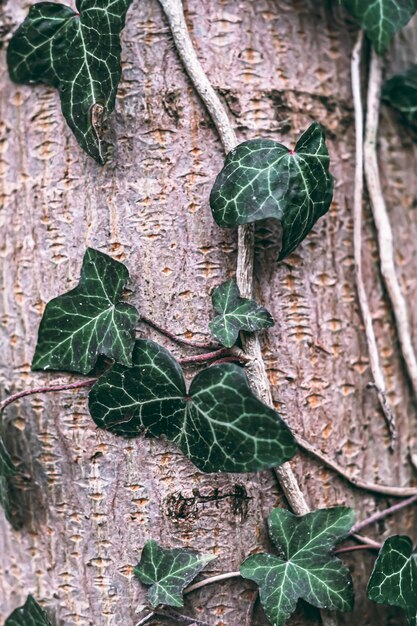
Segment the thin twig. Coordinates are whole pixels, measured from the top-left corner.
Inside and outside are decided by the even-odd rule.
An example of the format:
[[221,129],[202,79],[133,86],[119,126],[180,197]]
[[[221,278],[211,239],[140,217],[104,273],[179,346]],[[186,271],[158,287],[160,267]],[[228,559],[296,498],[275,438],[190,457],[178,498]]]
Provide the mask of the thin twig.
[[417,502],[417,493],[415,495],[382,511],[378,511],[366,519],[354,525],[351,530],[351,534],[360,532],[364,528],[377,522],[403,509],[412,505]]
[[356,280],[359,304],[364,324],[368,348],[371,369],[377,394],[391,437],[391,447],[393,447],[396,437],[396,425],[395,416],[390,407],[387,398],[387,388],[384,374],[381,366],[377,343],[373,327],[371,314],[364,282],[362,268],[363,199],[363,134],[364,130],[362,97],[361,92],[361,56],[364,34],[360,29],[356,44],[353,50],[351,66],[351,76],[355,115],[356,149],[355,181],[354,192],[354,253]]
[[[180,358],[179,357],[178,361],[181,365],[192,364],[197,364],[224,357],[225,356],[232,356],[229,348],[222,348],[213,352],[201,354]],[[236,355],[235,360],[240,360]]]
[[213,350],[221,348],[220,344],[213,342],[199,342],[183,338],[174,334],[147,317],[141,316],[139,321],[144,323],[153,328],[163,335],[170,339],[174,342],[186,345],[191,347],[200,349]]
[[192,592],[202,588],[208,585],[221,581],[233,578],[240,578],[241,576],[240,571],[235,571],[213,576],[202,580],[189,586],[184,590],[183,594],[188,594]]
[[72,383],[52,385],[37,388],[16,393],[8,397],[2,402],[0,404],[0,414],[4,411],[6,407],[20,399],[31,395],[75,389],[92,386],[98,379],[94,378],[92,379],[88,379]]
[[[207,77],[198,59],[188,32],[181,0],[159,0],[169,24],[177,51],[190,78],[198,94],[205,105],[216,127],[226,153],[230,152],[238,143],[235,133],[223,105]],[[258,337],[254,334],[241,333],[244,351],[251,358],[247,368],[248,377],[259,397],[273,408],[272,395]],[[252,297],[253,286],[254,225],[250,224],[238,227],[238,253],[236,279],[242,297]],[[275,470],[276,474],[290,506],[294,512],[299,515],[307,513],[309,508],[303,495],[289,463],[285,463]]]
[[364,151],[365,159],[365,173],[373,217],[377,231],[380,259],[381,273],[386,286],[394,316],[401,350],[414,392],[417,397],[417,360],[412,341],[406,301],[402,292],[395,268],[394,254],[393,235],[381,184],[377,154],[377,141],[380,109],[381,89],[383,75],[381,58],[372,50],[367,100],[367,115]]
[[392,487],[366,481],[349,475],[347,471],[326,455],[321,452],[299,435],[294,436],[299,447],[344,478],[348,482],[358,488],[371,492],[398,498],[405,498],[413,496],[417,494],[417,487]]
[[361,534],[354,533],[351,531],[348,536],[350,536],[354,538],[362,544],[367,545],[367,546],[372,548],[379,549],[380,544],[374,540],[368,537]]
[[378,544],[374,546],[372,546],[365,544],[361,544],[363,545],[356,545],[339,548],[334,551],[333,554],[337,555],[339,554],[362,550],[380,550],[382,544]]

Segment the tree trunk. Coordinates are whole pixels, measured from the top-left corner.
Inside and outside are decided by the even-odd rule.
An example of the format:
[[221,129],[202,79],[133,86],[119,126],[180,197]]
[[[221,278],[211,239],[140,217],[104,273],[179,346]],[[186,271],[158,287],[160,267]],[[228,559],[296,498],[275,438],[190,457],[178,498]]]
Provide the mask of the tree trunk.
[[[67,375],[29,371],[39,323],[46,302],[76,284],[85,247],[92,246],[124,262],[131,272],[132,301],[142,313],[181,336],[206,338],[211,311],[210,290],[235,272],[237,233],[216,227],[207,202],[213,180],[223,163],[222,146],[209,118],[183,70],[157,0],[134,0],[123,36],[123,74],[115,112],[110,121],[115,148],[111,160],[102,168],[80,150],[61,116],[58,93],[44,86],[17,86],[10,82],[6,69],[4,44],[1,51],[0,114],[2,343],[0,381],[2,395],[54,381],[77,380]],[[359,314],[354,277],[352,212],[354,167],[354,126],[349,63],[356,27],[334,0],[185,0],[187,21],[202,65],[227,106],[240,141],[262,135],[290,145],[314,119],[326,129],[336,187],[332,208],[292,257],[277,266],[272,257],[273,233],[269,223],[257,227],[256,296],[272,312],[277,324],[264,336],[263,349],[277,409],[294,429],[355,476],[390,485],[410,485],[415,479],[409,457],[417,431],[416,408],[399,354],[393,319],[378,270],[378,250],[368,206],[364,231],[364,272],[382,361],[400,433],[395,451],[390,453],[388,433],[373,389],[363,325]],[[14,486],[13,499],[25,524],[15,531],[0,513],[0,617],[4,618],[32,592],[60,625],[133,626],[142,618],[137,608],[145,602],[146,590],[132,574],[145,541],[152,538],[167,547],[186,547],[218,555],[204,575],[237,570],[245,556],[268,547],[265,519],[272,507],[287,506],[271,471],[247,475],[203,475],[171,444],[158,440],[124,440],[96,428],[86,409],[86,389],[45,396],[32,396],[8,408],[4,420],[5,440],[14,457],[33,479],[27,484]],[[387,201],[394,230],[398,270],[410,307],[413,331],[417,333],[417,279],[416,146],[399,117],[383,107],[380,152]],[[390,501],[353,488],[301,452],[291,463],[312,508],[344,504],[355,507],[359,520]],[[255,586],[238,579],[212,585],[187,596],[184,612],[215,626],[242,626]],[[363,552],[345,558],[353,570],[357,597],[354,615],[338,616],[338,623],[380,626],[402,623],[395,611],[367,602],[364,589],[375,557]],[[415,22],[398,36],[389,56],[389,75],[412,62],[416,33]],[[6,41],[26,14],[27,0],[2,0],[2,31]],[[380,541],[393,532],[413,534],[414,514],[410,510],[368,532]],[[290,623],[313,626],[321,622],[317,611],[302,604]],[[180,349],[143,325],[143,336],[154,338],[178,355]],[[252,624],[266,624],[259,606]]]

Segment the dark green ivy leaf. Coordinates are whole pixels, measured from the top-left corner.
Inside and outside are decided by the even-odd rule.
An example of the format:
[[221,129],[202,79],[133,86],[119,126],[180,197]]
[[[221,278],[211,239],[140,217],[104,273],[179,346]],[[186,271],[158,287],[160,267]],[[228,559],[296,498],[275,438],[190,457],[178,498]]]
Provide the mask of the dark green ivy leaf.
[[29,595],[24,605],[14,610],[11,615],[7,618],[4,626],[51,626],[51,623],[46,613],[34,599],[31,595]]
[[385,83],[382,94],[383,99],[406,116],[410,123],[417,124],[417,64],[411,67],[403,74],[394,76]]
[[237,284],[233,279],[224,283],[215,289],[212,294],[212,301],[214,309],[219,315],[214,318],[209,325],[211,331],[214,337],[226,347],[232,347],[236,342],[240,331],[254,332],[270,327],[274,325],[274,320],[268,311],[253,300],[240,297],[240,293]]
[[79,283],[76,288],[50,301],[47,305],[40,325],[37,345],[32,365],[32,370],[62,370],[79,372],[86,374],[92,370],[99,355],[103,355],[127,366],[131,366],[131,357],[135,336],[134,332],[138,319],[138,312],[133,306],[119,301],[129,277],[128,270],[123,264],[96,250],[88,248],[84,256]]
[[77,13],[65,5],[42,1],[32,6],[27,17],[18,29],[10,42],[7,53],[8,68],[12,80],[18,83],[40,82],[52,85],[59,90],[63,115],[81,147],[100,163],[106,161],[101,136],[101,127],[104,120],[114,109],[117,89],[121,74],[120,52],[120,33],[124,26],[126,13],[132,0],[76,0]]
[[380,551],[368,584],[368,596],[373,602],[399,607],[405,610],[410,626],[417,626],[417,554],[409,537],[396,535],[388,538],[384,543]]
[[382,54],[385,51],[395,34],[405,26],[417,10],[417,0],[342,0],[343,4],[359,23],[368,36],[378,54]]
[[241,566],[241,575],[257,583],[260,588],[260,599],[267,617],[274,626],[282,626],[296,609],[297,600],[301,598],[316,607],[334,610],[352,610],[354,598],[351,577],[349,571],[338,558],[332,555],[332,551],[337,543],[346,537],[353,524],[354,518],[353,510],[343,507],[334,507],[326,509],[319,509],[302,516],[296,516],[284,509],[274,509],[269,516],[269,531],[271,538],[278,550],[280,557],[269,554],[259,554],[249,557]]
[[148,593],[149,601],[154,608],[160,605],[183,607],[183,591],[189,584],[206,566],[209,562],[217,557],[209,555],[200,555],[194,551],[182,549],[164,549],[156,542],[151,540],[146,543],[143,549],[140,562],[134,569],[134,573],[145,585],[151,585]]
[[271,140],[257,139],[244,142],[238,146],[227,155],[224,167],[216,179],[210,197],[210,202],[214,218],[220,227],[232,227],[267,218],[275,218],[280,221],[282,228],[282,242],[279,260],[283,259],[295,249],[311,230],[317,220],[328,211],[333,195],[333,178],[329,172],[329,157],[322,130],[319,124],[313,123],[298,141],[294,150],[290,150],[283,145]]
[[8,479],[16,474],[17,471],[12,461],[10,456],[5,447],[2,439],[0,435],[0,504],[5,512],[7,519],[11,520]]
[[91,415],[98,426],[119,435],[134,437],[145,431],[152,436],[165,435],[167,439],[177,444],[184,454],[201,470],[207,472],[247,472],[256,471],[279,465],[288,460],[295,454],[296,446],[291,432],[276,412],[257,399],[251,391],[245,374],[239,366],[232,364],[220,364],[207,368],[195,376],[187,393],[183,373],[178,363],[166,349],[151,341],[137,340],[133,353],[133,368],[117,365],[101,377],[91,390],[89,396],[89,407]]

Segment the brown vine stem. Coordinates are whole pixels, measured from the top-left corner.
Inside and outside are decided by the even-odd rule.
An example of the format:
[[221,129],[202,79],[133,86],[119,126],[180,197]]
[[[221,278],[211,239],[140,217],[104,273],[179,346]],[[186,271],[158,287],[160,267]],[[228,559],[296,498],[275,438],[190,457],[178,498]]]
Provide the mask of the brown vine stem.
[[[226,113],[222,103],[206,75],[198,59],[189,34],[185,19],[181,0],[159,0],[168,21],[177,51],[186,70],[198,94],[205,105],[216,127],[226,154],[235,148],[238,143],[234,130]],[[244,352],[249,356],[250,361],[247,367],[249,379],[258,396],[273,408],[272,394],[262,356],[260,343],[257,335],[241,333]],[[242,297],[252,297],[253,282],[254,228],[252,224],[238,227],[238,253],[236,279]],[[289,463],[285,464],[274,470],[290,506],[298,516],[309,512],[309,508],[295,476]]]
[[191,340],[186,339],[176,335],[170,331],[162,327],[158,324],[149,318],[142,316],[139,321],[144,323],[158,331],[160,333],[176,343],[184,344],[184,345],[200,349],[213,350],[220,349],[220,344],[212,342],[199,342]]
[[401,350],[415,396],[417,396],[417,360],[412,341],[406,301],[402,292],[395,268],[394,254],[393,235],[381,184],[377,154],[377,141],[379,121],[382,78],[383,80],[382,61],[373,49],[372,52],[367,100],[367,113],[364,152],[365,160],[365,174],[371,205],[373,217],[377,231],[380,259],[381,273],[386,286],[394,316]]
[[78,381],[71,383],[52,385],[32,389],[19,392],[10,396],[0,403],[0,414],[4,411],[6,407],[20,399],[31,395],[75,389],[92,386],[97,380],[96,378]]
[[371,545],[364,544],[360,545],[357,545],[344,547],[336,549],[333,553],[335,555],[352,552],[362,550],[380,550],[381,546],[381,544]]
[[384,374],[381,365],[376,339],[373,327],[372,318],[365,287],[362,268],[363,202],[363,153],[364,149],[363,138],[364,129],[362,96],[361,91],[361,74],[360,70],[364,33],[360,30],[353,51],[351,65],[351,76],[355,117],[356,149],[355,179],[354,192],[354,254],[356,281],[359,303],[367,340],[370,364],[378,399],[391,436],[392,449],[397,436],[395,416],[389,405],[387,398],[387,387]]
[[379,511],[362,521],[355,524],[352,528],[350,534],[354,534],[360,532],[364,528],[377,522],[407,507],[412,505],[417,502],[417,493],[415,495],[382,511]]
[[370,482],[355,477],[351,477],[347,471],[326,455],[322,453],[311,444],[299,435],[294,436],[299,447],[341,476],[348,482],[359,489],[392,497],[401,498],[405,498],[417,495],[417,487],[393,487]]

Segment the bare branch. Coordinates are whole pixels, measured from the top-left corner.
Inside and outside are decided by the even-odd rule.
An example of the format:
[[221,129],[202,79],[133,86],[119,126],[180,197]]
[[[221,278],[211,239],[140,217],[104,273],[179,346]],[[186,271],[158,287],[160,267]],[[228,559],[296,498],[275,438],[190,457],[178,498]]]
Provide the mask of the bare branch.
[[92,386],[97,380],[96,378],[78,381],[73,383],[55,384],[23,391],[19,392],[8,397],[0,403],[0,414],[4,411],[6,407],[20,399],[31,395],[62,391]]

